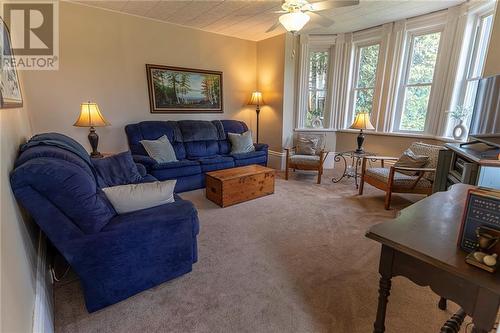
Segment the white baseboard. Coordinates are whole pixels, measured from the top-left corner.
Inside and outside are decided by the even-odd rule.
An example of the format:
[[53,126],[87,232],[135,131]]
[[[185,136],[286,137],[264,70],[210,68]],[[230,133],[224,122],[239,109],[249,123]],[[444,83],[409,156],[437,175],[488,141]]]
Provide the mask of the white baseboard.
[[47,249],[45,236],[40,232],[39,236],[37,260],[36,279],[36,283],[35,300],[33,320],[33,333],[54,333],[53,304],[51,277],[47,263]]
[[279,170],[284,170],[285,168],[285,158],[286,154],[282,152],[272,151],[274,150],[269,150],[268,153],[269,157],[268,162],[268,166],[274,169]]

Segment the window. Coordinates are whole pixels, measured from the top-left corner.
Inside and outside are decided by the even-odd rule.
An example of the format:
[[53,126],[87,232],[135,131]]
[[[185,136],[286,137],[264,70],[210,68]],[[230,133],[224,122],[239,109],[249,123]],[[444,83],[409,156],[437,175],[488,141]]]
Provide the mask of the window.
[[355,70],[352,94],[352,100],[353,102],[351,115],[347,125],[351,124],[356,114],[360,112],[367,112],[371,114],[373,107],[373,102],[375,91],[377,69],[380,45],[378,44],[372,44],[374,45],[361,46],[357,48],[355,56]]
[[453,122],[453,125],[457,125],[458,122],[462,121],[467,128],[469,128],[471,119],[471,113],[475,102],[479,81],[481,77],[488,48],[489,40],[493,22],[493,14],[477,18],[472,36],[471,48],[469,52],[470,56],[468,60],[467,68],[467,72],[464,84],[462,98],[457,107],[450,113],[450,117]]
[[324,50],[320,51],[311,51],[309,54],[309,66],[308,89],[308,105],[305,123],[305,127],[312,128],[319,128],[324,126],[323,122],[324,120],[325,105],[327,93],[327,77],[329,60],[329,52]]
[[395,127],[396,131],[425,132],[428,113],[428,108],[432,87],[434,77],[434,73],[440,45],[441,31],[417,35],[409,35],[409,45],[406,62],[406,71],[402,81],[402,87],[400,93],[403,97],[398,108],[398,113],[396,117]]

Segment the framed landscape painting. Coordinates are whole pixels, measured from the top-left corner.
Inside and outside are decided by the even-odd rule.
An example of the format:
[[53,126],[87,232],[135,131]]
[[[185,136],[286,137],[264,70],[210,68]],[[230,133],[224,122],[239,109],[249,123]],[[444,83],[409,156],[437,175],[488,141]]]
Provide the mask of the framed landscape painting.
[[0,73],[0,108],[15,108],[22,107],[23,103],[17,71],[13,59],[13,53],[12,51],[9,32],[3,20],[0,18]]
[[165,66],[146,64],[151,113],[223,113],[222,76],[223,72]]

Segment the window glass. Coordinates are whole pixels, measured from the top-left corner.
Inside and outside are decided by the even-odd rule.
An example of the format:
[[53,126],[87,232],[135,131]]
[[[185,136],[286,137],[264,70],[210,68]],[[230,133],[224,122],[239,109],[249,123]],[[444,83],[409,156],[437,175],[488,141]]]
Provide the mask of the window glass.
[[357,83],[357,88],[370,88],[375,86],[377,69],[378,60],[379,54],[379,43],[374,45],[368,46],[360,48],[359,71]]
[[474,59],[472,59],[472,67],[468,77],[480,77],[483,69],[487,51],[490,33],[492,27],[493,19],[493,15],[490,15],[481,19],[477,39],[475,45],[476,50]]
[[437,58],[441,32],[417,36],[413,39],[413,45],[411,57],[409,76],[408,82],[411,84],[422,83],[428,83],[432,82],[434,74],[434,70]]
[[438,55],[441,33],[435,32],[411,37],[409,52],[407,60],[407,76],[403,85],[403,101],[399,116],[398,130],[403,131],[421,132],[425,131],[429,102],[432,88],[433,78]]
[[326,98],[327,82],[329,51],[311,51],[309,59],[309,80],[308,85],[309,89],[308,96],[308,108],[305,121],[305,127],[323,127],[324,114]]

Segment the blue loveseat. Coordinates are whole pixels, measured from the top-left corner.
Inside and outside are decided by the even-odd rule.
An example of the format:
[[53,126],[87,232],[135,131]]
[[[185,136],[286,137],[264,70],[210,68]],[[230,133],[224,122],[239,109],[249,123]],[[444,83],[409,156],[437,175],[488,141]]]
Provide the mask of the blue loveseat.
[[[72,139],[60,134],[51,133],[36,136],[23,146],[11,176],[11,186],[18,201],[30,214],[52,243],[65,258],[80,278],[88,311],[92,312],[161,283],[191,271],[193,263],[197,261],[197,236],[199,229],[197,213],[192,203],[175,196],[176,202],[125,214],[117,214],[100,189],[109,186],[109,177],[103,179],[95,161],[91,160],[84,148]],[[138,175],[136,183],[156,180],[139,168],[135,170]],[[130,165],[135,165],[129,155]],[[105,161],[112,168],[117,166]]]
[[[135,124],[130,124],[125,127],[129,145],[135,161],[144,165],[149,173],[160,180],[177,179],[176,192],[182,192],[205,187],[205,173],[211,171],[254,164],[267,165],[268,157],[268,144],[255,144],[255,151],[243,154],[231,154],[231,145],[226,133],[242,133],[247,131],[248,127],[244,122],[233,120],[216,120],[212,121],[184,120],[182,121],[146,121]],[[164,135],[167,136],[175,151],[178,162],[160,164],[146,154],[140,140],[155,140]]]

